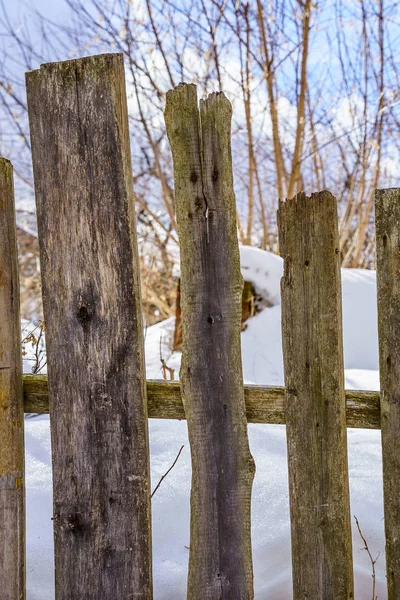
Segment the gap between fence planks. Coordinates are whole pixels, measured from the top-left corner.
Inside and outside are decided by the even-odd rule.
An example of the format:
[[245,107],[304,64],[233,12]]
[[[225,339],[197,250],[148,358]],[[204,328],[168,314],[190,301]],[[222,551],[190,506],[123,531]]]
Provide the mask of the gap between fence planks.
[[288,454],[292,549],[293,599],[349,600],[354,598],[351,525],[347,452],[342,324],[340,257],[336,198],[326,190],[308,196],[302,191],[293,198],[279,203],[278,219],[279,239],[284,265],[284,273],[281,281],[282,335],[286,398],[286,431]]
[[386,539],[386,568],[388,591],[388,600],[398,600],[400,596],[400,391],[400,215],[400,189],[382,189],[375,192],[375,214],[377,269],[378,313],[381,401],[382,447],[385,531]]
[[39,233],[48,365],[53,464],[55,564],[56,600],[133,598],[143,600],[152,598],[149,457],[142,321],[136,229],[123,57],[119,54],[106,54],[82,59],[44,65],[38,70],[27,73],[27,91]]
[[[285,391],[284,387],[245,385],[244,389],[247,419],[249,423],[268,424],[286,424],[285,407]],[[158,380],[147,380],[148,418],[186,420],[179,381],[173,382]],[[380,429],[380,393],[376,391],[345,390],[347,427],[369,429]],[[48,414],[49,410],[49,403],[47,375],[31,375],[25,374],[23,378],[24,384],[24,413]]]
[[0,595],[3,600],[23,600],[25,596],[25,487],[24,464],[24,422],[21,343],[18,266],[13,187],[13,170],[10,162],[0,157],[0,520]]

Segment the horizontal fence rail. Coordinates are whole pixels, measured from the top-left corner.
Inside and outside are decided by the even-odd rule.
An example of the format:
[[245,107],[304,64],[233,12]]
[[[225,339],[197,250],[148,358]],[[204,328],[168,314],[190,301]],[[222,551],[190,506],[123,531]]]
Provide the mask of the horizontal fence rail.
[[[286,424],[285,412],[285,387],[246,385],[244,387],[247,419],[248,423],[271,424]],[[186,420],[179,381],[173,382],[158,380],[147,380],[148,418]],[[380,395],[379,391],[345,390],[347,427],[351,428],[374,429],[381,429],[380,402]],[[48,383],[46,375],[33,375],[25,374],[23,379],[24,385],[24,407],[25,413],[32,413],[45,414],[49,413]]]

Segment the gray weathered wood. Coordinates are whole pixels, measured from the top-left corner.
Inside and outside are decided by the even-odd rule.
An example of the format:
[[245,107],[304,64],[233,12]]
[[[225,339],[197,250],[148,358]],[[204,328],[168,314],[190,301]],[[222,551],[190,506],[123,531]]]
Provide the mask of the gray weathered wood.
[[181,255],[181,292],[183,349],[180,375],[192,457],[191,529],[188,587],[189,600],[249,599],[253,597],[253,584],[250,529],[250,505],[254,466],[248,445],[240,346],[242,280],[240,270],[230,145],[231,119],[231,105],[223,94],[212,94],[198,106],[195,85],[182,85],[167,93],[165,118],[174,161],[175,196]]
[[13,172],[11,164],[7,160],[0,158],[0,595],[3,600],[23,600],[25,596],[25,502],[23,402],[21,339],[17,250],[13,187]]
[[388,594],[388,600],[398,600],[400,596],[400,189],[376,190],[375,203],[377,266],[378,319],[380,366],[382,447],[385,527],[386,539],[386,563]]
[[340,263],[336,199],[328,192],[321,192],[308,197],[302,192],[291,200],[280,202],[278,215],[281,252],[284,259],[284,273],[281,283],[282,309],[282,335],[285,373],[287,433],[292,542],[293,581],[294,599],[343,600],[353,598],[353,578],[347,454],[342,325]]
[[[277,424],[285,424],[285,391],[283,387],[244,385],[247,421],[252,423]],[[148,418],[185,420],[185,415],[179,382],[175,381],[147,380]],[[346,413],[347,427],[357,428],[380,429],[380,396],[379,392],[370,391],[346,390]],[[24,375],[24,409],[26,413],[34,413],[45,414],[49,412],[48,388],[46,375]]]
[[56,599],[149,599],[152,595],[150,521],[150,494],[146,394],[141,306],[124,71],[122,55],[109,54],[61,63],[48,64],[26,75],[40,246],[47,349],[53,460]]

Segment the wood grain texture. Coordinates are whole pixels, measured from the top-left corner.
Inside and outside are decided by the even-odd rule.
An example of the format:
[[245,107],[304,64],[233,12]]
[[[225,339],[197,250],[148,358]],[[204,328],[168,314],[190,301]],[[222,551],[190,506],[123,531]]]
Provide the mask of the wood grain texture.
[[147,599],[152,597],[149,467],[146,394],[141,306],[124,71],[122,55],[109,54],[61,63],[48,64],[27,74],[27,89],[38,219],[49,378],[50,413],[52,429],[56,600],[86,599],[90,600]]
[[[286,424],[285,407],[285,391],[283,387],[244,385],[247,421],[252,423],[267,424]],[[169,382],[159,380],[147,380],[147,392],[148,414],[149,418],[185,420],[185,416],[179,381]],[[372,391],[346,390],[346,415],[347,427],[370,429],[380,429],[380,392]],[[45,414],[49,412],[48,384],[46,375],[24,375],[24,409],[26,413],[32,413]]]
[[278,214],[280,247],[284,262],[284,273],[281,283],[282,311],[282,333],[286,396],[286,412],[292,540],[293,594],[294,600],[306,599],[342,600],[354,598],[347,451],[343,354],[340,264],[336,199],[328,192],[320,192],[309,197],[301,193],[291,200],[280,202]]
[[400,596],[400,392],[400,189],[376,190],[375,201],[375,209],[377,268],[378,318],[380,369],[382,449],[385,527],[386,541],[386,564],[388,595],[388,600],[398,600]]
[[10,162],[0,157],[0,591],[1,600],[23,600],[25,596],[25,505],[24,446],[22,364],[17,247],[13,187],[13,170]]
[[198,106],[195,85],[181,85],[167,93],[165,119],[174,161],[175,197],[181,256],[181,295],[183,346],[180,376],[192,457],[191,528],[188,586],[188,600],[253,599],[253,581],[250,530],[250,510],[251,490],[255,467],[248,445],[240,345],[242,279],[240,269],[230,143],[232,106],[223,94],[212,94]]

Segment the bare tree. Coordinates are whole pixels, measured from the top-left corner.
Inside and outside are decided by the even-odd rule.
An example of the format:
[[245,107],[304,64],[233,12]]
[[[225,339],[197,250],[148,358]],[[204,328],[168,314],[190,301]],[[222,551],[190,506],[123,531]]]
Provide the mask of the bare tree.
[[[32,177],[23,72],[41,63],[99,52],[118,51],[125,56],[131,126],[133,170],[138,218],[145,301],[149,324],[174,313],[178,249],[172,181],[172,166],[163,117],[166,91],[183,80],[196,83],[202,94],[224,89],[234,106],[232,149],[238,210],[237,221],[240,241],[277,252],[276,210],[278,198],[327,187],[339,198],[342,259],[345,266],[370,266],[374,263],[373,218],[373,189],[378,186],[398,184],[399,123],[398,63],[395,52],[399,28],[398,3],[385,0],[361,0],[357,3],[320,0],[119,0],[64,0],[67,18],[56,22],[26,6],[19,18],[11,18],[4,1],[0,0],[0,134],[1,152],[15,163],[17,198],[32,198]],[[22,254],[35,256],[34,241],[29,249],[24,240]]]

